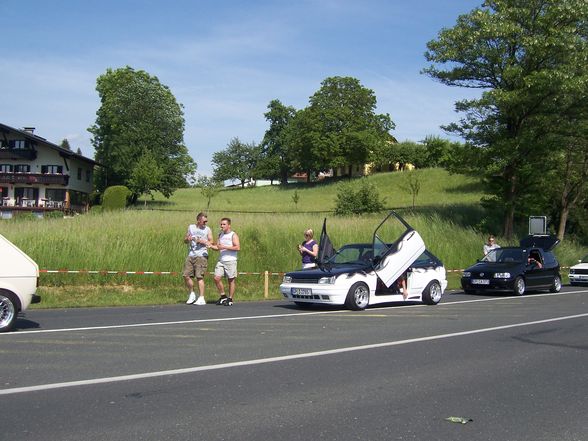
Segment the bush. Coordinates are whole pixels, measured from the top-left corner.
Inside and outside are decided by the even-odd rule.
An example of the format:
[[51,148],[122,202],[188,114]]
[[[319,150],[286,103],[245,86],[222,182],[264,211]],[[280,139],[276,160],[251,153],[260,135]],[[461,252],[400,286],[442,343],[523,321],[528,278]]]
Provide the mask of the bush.
[[117,185],[119,186],[112,186],[105,189],[102,201],[102,206],[104,210],[118,210],[123,209],[127,206],[128,200],[131,195],[131,191],[125,186]]
[[368,213],[375,213],[384,210],[384,199],[380,200],[379,193],[376,186],[368,181],[365,177],[358,180],[340,184],[337,191],[335,213],[337,215],[346,215]]

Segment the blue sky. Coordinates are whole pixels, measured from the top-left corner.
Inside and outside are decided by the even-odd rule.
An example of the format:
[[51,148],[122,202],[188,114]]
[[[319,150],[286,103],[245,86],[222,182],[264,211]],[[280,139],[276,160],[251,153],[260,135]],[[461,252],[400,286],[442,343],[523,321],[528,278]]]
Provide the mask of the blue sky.
[[438,127],[457,119],[453,104],[458,100],[479,95],[479,91],[443,86],[419,72],[427,64],[423,56],[428,41],[435,38],[441,28],[453,26],[458,15],[468,12],[481,4],[481,0],[381,0],[217,1],[105,0],[99,2],[0,0],[2,27],[0,42],[0,122],[16,128],[36,127],[35,133],[57,144],[66,137],[74,149],[80,148],[85,156],[94,157],[88,128],[94,123],[100,102],[95,87],[97,77],[110,68],[129,66],[147,71],[169,87],[179,103],[184,106],[186,124],[185,143],[198,165],[198,174],[210,175],[212,154],[225,148],[233,136],[247,142],[260,142],[268,126],[263,116],[272,98],[299,109],[307,107],[309,97],[319,89],[321,81],[330,76],[352,76],[374,92],[378,100],[378,113],[389,113],[397,128],[392,133],[397,139],[418,141],[429,135],[448,136]]

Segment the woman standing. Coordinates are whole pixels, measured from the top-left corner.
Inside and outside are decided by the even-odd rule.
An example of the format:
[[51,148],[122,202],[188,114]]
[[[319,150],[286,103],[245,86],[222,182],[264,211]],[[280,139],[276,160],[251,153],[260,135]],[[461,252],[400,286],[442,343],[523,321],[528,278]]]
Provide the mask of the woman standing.
[[307,229],[304,234],[305,239],[302,244],[298,245],[298,250],[302,257],[302,267],[303,269],[316,267],[315,259],[317,258],[318,254],[318,246],[317,242],[313,238],[314,233],[312,229]]

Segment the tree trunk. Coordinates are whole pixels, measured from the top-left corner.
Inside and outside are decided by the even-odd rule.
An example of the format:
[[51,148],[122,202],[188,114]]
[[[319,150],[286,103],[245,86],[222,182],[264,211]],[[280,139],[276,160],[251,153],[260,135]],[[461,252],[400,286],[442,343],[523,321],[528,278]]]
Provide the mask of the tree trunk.
[[513,176],[513,172],[507,168],[505,175],[510,185],[505,196],[506,208],[504,218],[503,234],[507,240],[511,240],[514,235],[514,223],[515,203],[516,197],[517,183],[516,176]]
[[567,205],[566,207],[562,207],[560,215],[558,230],[557,236],[560,241],[563,241],[565,233],[565,230],[569,213],[569,208]]

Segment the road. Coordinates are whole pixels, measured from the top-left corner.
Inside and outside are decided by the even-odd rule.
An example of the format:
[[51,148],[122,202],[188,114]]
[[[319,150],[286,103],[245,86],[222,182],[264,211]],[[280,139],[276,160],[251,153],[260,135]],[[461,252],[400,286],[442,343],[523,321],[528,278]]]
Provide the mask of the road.
[[[31,310],[17,322],[18,331],[0,335],[0,440],[305,440],[483,440],[583,441],[588,440],[588,289],[565,287],[560,294],[538,293],[522,297],[465,295],[461,292],[447,293],[437,307],[420,305],[380,307],[360,312],[320,308],[300,310],[283,301],[239,303],[232,307],[175,305],[158,307]],[[447,417],[464,417],[468,424],[449,422]]]

